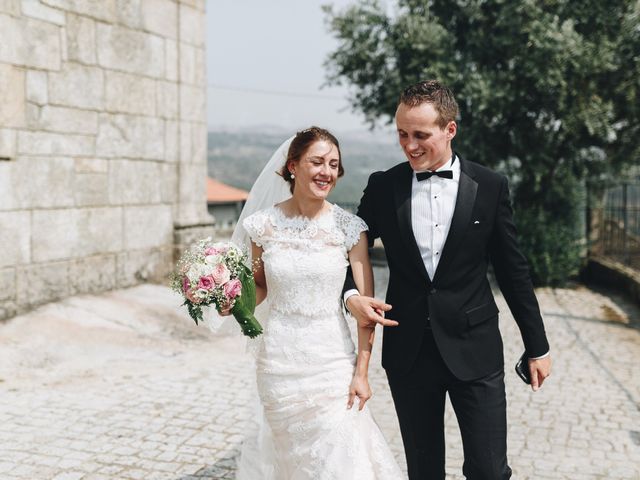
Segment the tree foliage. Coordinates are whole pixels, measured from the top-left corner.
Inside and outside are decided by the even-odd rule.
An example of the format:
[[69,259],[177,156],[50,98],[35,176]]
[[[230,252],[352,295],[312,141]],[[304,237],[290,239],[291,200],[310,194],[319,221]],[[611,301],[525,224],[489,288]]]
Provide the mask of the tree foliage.
[[639,0],[586,0],[578,2],[567,0],[398,0],[396,11],[389,15],[377,0],[364,0],[341,12],[325,6],[329,28],[340,44],[327,60],[329,83],[351,85],[353,109],[362,112],[372,126],[381,121],[392,122],[400,91],[406,86],[422,79],[437,78],[452,88],[460,106],[459,130],[453,146],[465,157],[507,173],[511,177],[514,205],[522,238],[539,240],[535,243],[523,241],[536,284],[559,284],[577,269],[579,262],[577,239],[579,218],[575,203],[577,192],[585,179],[603,179],[637,161],[640,153],[640,6]]

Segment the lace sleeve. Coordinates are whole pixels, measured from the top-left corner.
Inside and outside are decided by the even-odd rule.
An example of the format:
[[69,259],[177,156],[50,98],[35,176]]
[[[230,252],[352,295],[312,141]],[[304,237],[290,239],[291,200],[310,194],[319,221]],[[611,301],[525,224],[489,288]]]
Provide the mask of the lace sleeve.
[[242,223],[244,228],[247,232],[254,243],[259,246],[262,246],[265,234],[266,224],[268,217],[264,211],[258,211],[244,219]]
[[347,251],[350,251],[353,246],[356,245],[362,232],[368,231],[368,226],[360,217],[342,210],[339,216],[339,225],[344,234],[345,240],[345,246]]

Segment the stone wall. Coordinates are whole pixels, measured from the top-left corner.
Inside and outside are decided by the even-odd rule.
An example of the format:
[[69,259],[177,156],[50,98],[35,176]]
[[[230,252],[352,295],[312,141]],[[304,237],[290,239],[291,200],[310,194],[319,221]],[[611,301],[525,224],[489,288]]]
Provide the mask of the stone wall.
[[213,220],[207,213],[205,195],[206,157],[205,0],[0,0],[0,319],[64,296],[129,286],[144,281],[164,281],[173,264],[175,247],[208,232]]

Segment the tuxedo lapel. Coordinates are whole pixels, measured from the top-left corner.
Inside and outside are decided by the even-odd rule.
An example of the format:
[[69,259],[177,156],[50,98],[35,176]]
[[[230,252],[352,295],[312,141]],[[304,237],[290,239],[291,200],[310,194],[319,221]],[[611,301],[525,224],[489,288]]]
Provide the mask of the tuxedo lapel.
[[461,168],[458,190],[455,207],[450,228],[443,248],[442,255],[434,276],[434,281],[441,277],[453,257],[464,232],[468,227],[476,197],[478,185],[474,178],[473,172],[469,165],[462,159],[458,156],[460,158]]
[[406,245],[411,259],[411,263],[416,265],[422,274],[429,283],[431,282],[418,247],[413,231],[411,223],[411,203],[412,189],[413,171],[407,162],[397,176],[394,182],[394,195],[399,227],[399,234]]

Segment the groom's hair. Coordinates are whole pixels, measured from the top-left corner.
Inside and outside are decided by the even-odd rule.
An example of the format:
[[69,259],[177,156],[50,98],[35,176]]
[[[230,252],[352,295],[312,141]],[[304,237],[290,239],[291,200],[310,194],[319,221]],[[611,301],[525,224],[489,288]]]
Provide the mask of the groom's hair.
[[399,104],[403,104],[409,107],[415,107],[425,103],[431,103],[438,113],[437,124],[440,128],[444,129],[451,121],[455,121],[459,113],[458,105],[451,90],[437,80],[424,80],[409,86],[404,89],[399,98]]
[[327,130],[316,126],[311,127],[297,132],[290,145],[287,155],[286,161],[279,173],[290,185],[290,189],[293,194],[294,182],[288,167],[289,163],[298,163],[302,157],[313,143],[320,141],[326,141],[335,145],[338,151],[339,164],[338,165],[338,177],[344,176],[344,169],[342,163],[341,153],[339,143],[336,137]]

